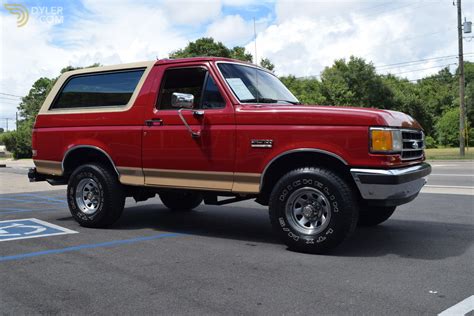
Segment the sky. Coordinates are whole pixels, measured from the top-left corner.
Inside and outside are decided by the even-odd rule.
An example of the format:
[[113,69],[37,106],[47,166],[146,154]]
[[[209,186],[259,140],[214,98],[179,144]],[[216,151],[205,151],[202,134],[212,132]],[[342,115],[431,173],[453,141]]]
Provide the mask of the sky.
[[[332,65],[334,60],[355,55],[373,63],[379,73],[390,73],[413,80],[435,73],[447,65],[454,70],[458,61],[456,10],[452,0],[371,0],[361,1],[277,0],[273,1],[219,0],[182,1],[178,0],[80,0],[74,1],[50,0],[44,1],[3,1],[0,10],[0,127],[6,128],[6,118],[10,119],[10,130],[20,100],[18,96],[26,95],[34,81],[41,77],[57,77],[61,68],[68,66],[86,66],[96,63],[107,65],[165,58],[172,52],[203,36],[210,36],[230,47],[243,45],[247,51],[255,55],[255,39],[257,46],[257,59],[268,58],[275,64],[276,75],[294,75],[298,77],[318,77],[323,69]],[[29,20],[19,28],[17,17],[5,8],[6,4],[20,4],[29,11]],[[471,32],[464,41],[465,60],[474,61],[474,41]],[[463,17],[474,21],[474,0],[463,0]]]

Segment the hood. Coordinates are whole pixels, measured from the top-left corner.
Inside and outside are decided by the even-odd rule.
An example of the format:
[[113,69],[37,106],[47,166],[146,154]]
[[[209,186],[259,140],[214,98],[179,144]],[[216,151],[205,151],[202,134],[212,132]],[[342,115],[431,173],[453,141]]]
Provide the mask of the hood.
[[348,126],[385,126],[422,129],[419,123],[410,116],[401,112],[369,108],[365,108],[334,106],[270,104],[249,104],[247,105],[241,105],[237,110],[237,120],[239,124],[247,124],[251,125],[255,124],[306,125],[324,125],[329,126],[333,125]]

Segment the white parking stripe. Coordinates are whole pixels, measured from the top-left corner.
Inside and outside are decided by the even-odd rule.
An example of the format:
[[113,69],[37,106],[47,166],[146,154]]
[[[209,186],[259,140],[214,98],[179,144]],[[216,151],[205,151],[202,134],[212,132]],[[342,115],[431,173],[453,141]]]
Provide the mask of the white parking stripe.
[[465,315],[474,310],[474,295],[472,295],[464,300],[449,308],[438,314],[440,316],[452,316]]
[[466,187],[446,186],[427,185],[422,188],[421,193],[445,194],[467,195],[474,196],[474,187]]
[[463,177],[474,177],[474,174],[430,174],[430,176],[446,176]]
[[474,189],[474,186],[457,186],[441,185],[425,185],[425,187],[440,188],[449,188],[466,189]]

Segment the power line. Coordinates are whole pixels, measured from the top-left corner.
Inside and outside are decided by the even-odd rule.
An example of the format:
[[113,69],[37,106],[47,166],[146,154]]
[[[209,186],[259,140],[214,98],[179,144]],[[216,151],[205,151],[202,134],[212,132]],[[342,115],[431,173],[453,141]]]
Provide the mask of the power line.
[[14,95],[15,94],[2,93],[0,92],[1,95],[5,95],[10,96],[22,98],[24,96]]
[[443,57],[422,59],[417,61],[399,63],[390,65],[389,67],[388,65],[382,67],[373,66],[379,71],[388,71],[393,69],[397,69],[409,67],[413,67],[420,66],[428,62],[430,62],[428,65],[432,63],[435,63],[433,66],[436,66],[436,62],[437,63],[444,62],[444,63],[449,62],[454,62],[454,59],[458,59],[457,55],[452,57]]
[[[416,5],[417,4],[416,2],[414,3],[406,4],[406,5],[396,8],[392,8],[392,10],[382,11],[372,14],[366,15],[362,15],[365,17],[375,16],[376,15],[383,14],[399,10]],[[426,5],[421,5],[424,6]],[[419,5],[418,7],[420,7]]]
[[22,101],[11,100],[9,99],[4,100],[6,99],[0,99],[0,103],[9,103],[9,102],[13,104],[18,104]]
[[[414,63],[418,63],[422,62],[435,60],[440,59],[447,59],[456,58],[459,56],[455,55],[447,55],[445,56],[441,56],[429,58],[427,58],[415,60],[403,62],[400,62],[389,64],[374,66],[374,67],[378,68],[378,69],[387,67],[396,66]],[[474,53],[468,53],[470,54],[474,54]],[[464,54],[467,55],[469,54]]]
[[395,73],[391,73],[389,74],[396,75],[407,73],[421,71],[435,68],[446,67],[453,65],[457,65],[456,63],[452,63],[450,64],[444,65],[440,65],[426,68],[418,69],[417,69],[406,71]]
[[8,100],[17,102],[21,102],[21,100],[7,97],[0,96],[0,99]]

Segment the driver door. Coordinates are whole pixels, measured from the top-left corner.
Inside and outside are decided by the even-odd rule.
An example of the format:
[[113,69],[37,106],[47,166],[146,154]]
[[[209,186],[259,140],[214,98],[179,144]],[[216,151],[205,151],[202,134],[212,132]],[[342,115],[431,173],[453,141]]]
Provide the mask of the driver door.
[[[146,110],[145,116],[146,124],[143,135],[142,156],[145,184],[162,187],[183,188],[224,191],[231,191],[233,183],[233,173],[235,154],[235,124],[233,107],[230,101],[219,86],[211,67],[206,63],[180,65],[160,66],[155,83],[157,97],[154,107]],[[192,95],[192,109],[177,108],[172,106],[176,97],[173,93],[188,95]]]

